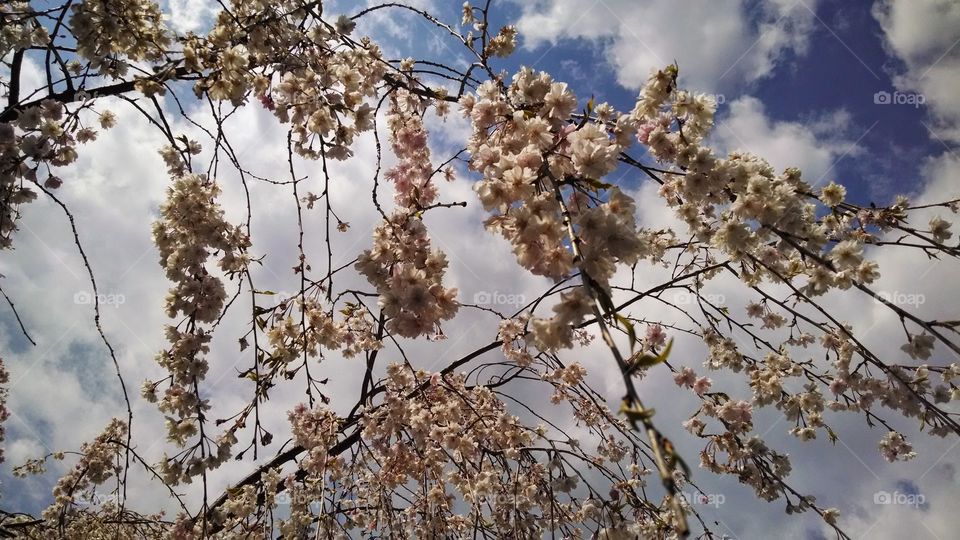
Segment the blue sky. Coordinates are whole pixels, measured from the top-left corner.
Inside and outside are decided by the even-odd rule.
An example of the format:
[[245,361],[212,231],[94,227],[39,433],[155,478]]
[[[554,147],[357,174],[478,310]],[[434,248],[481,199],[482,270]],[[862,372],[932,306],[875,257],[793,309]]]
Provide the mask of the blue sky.
[[[868,0],[825,0],[811,9],[813,17],[812,31],[807,35],[808,47],[804,53],[789,51],[780,58],[781,63],[766,76],[753,81],[738,80],[729,74],[721,81],[725,103],[719,107],[718,116],[722,120],[729,112],[729,103],[744,95],[756,97],[763,103],[767,117],[772,121],[808,122],[822,115],[842,111],[850,114],[842,129],[863,149],[863,155],[846,155],[836,160],[829,179],[846,185],[852,198],[861,202],[886,203],[896,194],[914,192],[921,184],[921,169],[925,157],[942,153],[947,142],[931,134],[929,112],[925,104],[875,104],[876,92],[897,92],[893,77],[904,70],[904,63],[885,47],[883,30],[872,11],[875,2]],[[580,97],[594,96],[627,110],[636,98],[636,90],[617,83],[616,69],[603,52],[605,39],[578,38],[521,48],[502,65],[510,72],[520,65],[534,66],[570,83]],[[502,24],[514,21],[522,14],[519,6],[500,6],[496,11],[496,20]],[[681,62],[681,87],[693,75]],[[760,3],[747,3],[747,15],[753,17],[760,8]],[[798,12],[808,8],[798,2],[794,7]],[[711,93],[712,89],[688,86],[692,89]],[[710,25],[709,16],[704,13],[704,25]]]
[[[824,0],[809,10],[813,21],[805,52],[788,51],[779,58],[780,63],[763,77],[750,81],[728,74],[717,84],[725,89],[718,116],[721,120],[729,113],[730,103],[741,96],[753,96],[763,103],[767,118],[774,122],[810,122],[823,115],[842,111],[849,115],[840,127],[862,150],[862,155],[843,155],[837,159],[828,179],[845,184],[854,200],[883,204],[897,194],[915,192],[921,184],[921,170],[926,157],[939,154],[954,146],[931,132],[932,123],[926,103],[883,104],[874,102],[876,92],[899,93],[893,77],[905,70],[903,61],[890,51],[885,42],[884,30],[872,12],[875,2],[868,0]],[[635,88],[626,88],[617,82],[616,69],[602,50],[610,38],[577,38],[520,47],[514,55],[498,63],[510,73],[523,64],[544,70],[569,83],[581,98],[594,96],[627,110],[636,97]],[[495,26],[514,22],[523,14],[520,6],[495,4]],[[681,86],[690,81],[690,68],[681,63]],[[761,3],[747,3],[746,15],[755,16]],[[441,6],[441,11],[455,18],[460,7]],[[412,22],[418,31],[429,31],[428,23]],[[808,9],[804,3],[796,2],[794,9],[800,11]],[[713,89],[688,86],[692,89],[712,93]],[[705,14],[703,25],[710,25],[709,18]],[[904,95],[913,96],[916,92],[906,91]]]

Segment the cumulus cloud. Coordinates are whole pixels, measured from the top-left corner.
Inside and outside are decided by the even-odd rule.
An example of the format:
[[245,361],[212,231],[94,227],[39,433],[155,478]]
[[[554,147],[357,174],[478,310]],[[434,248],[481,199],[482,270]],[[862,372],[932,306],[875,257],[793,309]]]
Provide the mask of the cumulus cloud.
[[816,22],[814,1],[779,0],[768,2],[745,0],[699,0],[688,2],[676,2],[669,0],[597,0],[593,1],[563,0],[548,2],[522,2],[523,10],[518,25],[527,47],[537,47],[567,38],[578,38],[601,42],[607,59],[614,69],[619,84],[635,89],[645,81],[651,69],[661,67],[677,60],[690,87],[703,91],[718,92],[729,91],[765,77],[791,54],[803,55]]
[[169,16],[168,22],[171,28],[179,32],[197,32],[212,25],[214,17],[219,7],[216,1],[210,0],[167,0],[167,12]]
[[936,136],[951,142],[960,141],[960,97],[955,90],[960,84],[960,4],[951,0],[878,0],[873,6],[873,14],[883,29],[886,45],[891,54],[901,59],[906,69],[894,74],[894,83],[900,91],[921,93],[936,123],[931,128]]
[[858,130],[850,127],[850,115],[842,110],[829,112],[805,121],[778,121],[770,118],[763,103],[757,98],[744,96],[731,103],[728,112],[719,118],[711,142],[718,148],[725,151],[742,150],[762,156],[779,170],[789,167],[799,167],[809,182],[815,184],[829,182],[831,173],[839,160],[862,153],[862,149],[857,143],[866,133],[854,133]]

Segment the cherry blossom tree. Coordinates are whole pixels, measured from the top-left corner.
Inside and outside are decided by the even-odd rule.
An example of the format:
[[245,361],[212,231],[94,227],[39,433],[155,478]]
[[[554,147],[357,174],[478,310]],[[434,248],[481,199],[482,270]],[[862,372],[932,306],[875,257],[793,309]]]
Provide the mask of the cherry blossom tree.
[[[18,243],[18,223],[37,197],[51,199],[66,216],[92,285],[94,320],[118,380],[126,405],[95,439],[15,466],[17,475],[40,474],[53,459],[68,466],[42,515],[3,510],[0,532],[22,537],[418,537],[713,538],[716,534],[684,496],[702,474],[730,475],[767,501],[785,500],[788,513],[812,511],[844,539],[839,512],[791,486],[788,449],[774,448],[753,428],[754,411],[769,407],[785,417],[798,444],[817,437],[838,438],[832,420],[841,415],[862,416],[887,461],[914,458],[913,446],[890,418],[912,417],[934,437],[956,437],[959,365],[939,353],[959,353],[957,320],[927,320],[885,297],[874,285],[884,270],[868,257],[879,248],[937,260],[960,257],[948,217],[959,201],[915,205],[903,196],[886,205],[857,205],[836,182],[817,189],[795,168],[777,171],[759,155],[717,153],[707,144],[717,103],[711,97],[683,90],[681,68],[671,64],[653,73],[633,103],[614,105],[575,95],[567,84],[531,67],[507,73],[497,64],[516,48],[517,29],[490,27],[492,2],[463,5],[462,21],[444,21],[416,7],[390,2],[330,15],[320,0],[227,0],[203,33],[177,33],[152,0],[73,0],[0,5],[4,105],[0,117],[0,246],[10,255]],[[100,317],[97,280],[83,249],[88,242],[60,193],[81,182],[70,170],[89,142],[119,121],[109,107],[131,107],[168,142],[158,150],[169,171],[169,188],[151,232],[168,281],[166,347],[155,356],[166,377],[143,381],[122,369]],[[488,214],[480,226],[511,245],[516,272],[548,278],[553,286],[485,331],[492,340],[465,356],[441,358],[435,371],[405,352],[403,343],[444,338],[443,325],[490,309],[468,303],[448,281],[448,255],[434,244],[426,216],[477,204]],[[288,278],[294,293],[276,294],[257,286],[255,270],[271,247],[251,242],[250,222],[259,207],[247,188],[254,183],[288,193],[298,217],[299,256]],[[369,199],[361,203],[379,220],[371,236],[346,265],[334,266],[331,238],[349,227],[331,201],[331,163],[372,158],[353,154],[360,137],[376,138],[375,173]],[[418,16],[469,61],[461,67],[449,57],[392,59],[356,25],[385,10]],[[243,107],[264,109],[287,131],[287,139],[262,141],[285,148],[288,163],[267,173],[249,169],[223,123]],[[874,351],[822,301],[829,291],[872,297],[902,323],[902,351]],[[225,413],[208,388],[215,336],[226,313],[242,313],[246,333],[231,337],[247,391],[242,406]],[[699,402],[681,427],[661,422],[638,383],[655,370],[671,371],[677,389]],[[682,227],[640,227],[637,205],[617,170],[658,185],[661,205],[673,211]],[[460,115],[471,127],[461,151],[444,155],[431,141],[426,121]],[[138,425],[133,403],[153,402],[165,419],[165,453],[158,462],[140,452],[155,427]],[[327,394],[345,360],[365,370],[350,403],[332,403]],[[734,312],[703,291],[710,281],[730,278],[750,301],[745,312]],[[246,221],[231,222],[221,200],[226,181],[246,191]],[[131,483],[134,476],[161,487],[169,496],[160,507],[144,507]],[[475,181],[475,199],[443,200],[441,184],[464,175]],[[671,357],[675,337],[697,337],[707,352],[704,358]],[[588,372],[617,372],[623,392],[598,392],[587,383]],[[208,477],[231,462],[248,467],[224,489],[214,489]],[[644,266],[667,269],[671,278],[651,285],[632,278]],[[21,87],[26,63],[41,65],[42,87]],[[327,230],[306,230],[299,218],[306,212],[323,212]],[[722,388],[706,374],[739,376],[747,391]],[[678,436],[700,440],[699,459],[677,451]],[[327,260],[310,261],[303,248],[311,240],[326,245]],[[270,399],[300,392],[302,405],[279,411]],[[263,418],[286,414],[289,432],[270,433]],[[204,103],[213,122],[200,123],[187,112],[191,102]],[[549,409],[562,410],[581,435],[574,438]],[[174,128],[190,123],[203,135],[195,140]],[[347,287],[349,275],[363,276],[366,289]],[[676,290],[693,300],[682,305],[669,299]]]

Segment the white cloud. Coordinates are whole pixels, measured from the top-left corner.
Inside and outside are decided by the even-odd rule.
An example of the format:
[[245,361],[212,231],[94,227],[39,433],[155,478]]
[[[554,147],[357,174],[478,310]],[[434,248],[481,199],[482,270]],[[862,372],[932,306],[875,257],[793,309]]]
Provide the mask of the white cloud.
[[529,48],[567,38],[579,38],[602,41],[605,55],[615,71],[618,82],[633,89],[645,81],[651,69],[662,67],[676,60],[689,87],[702,91],[717,92],[735,91],[743,85],[765,77],[780,64],[787,53],[803,54],[806,50],[809,36],[815,25],[816,2],[785,0],[758,2],[746,0],[698,0],[686,2],[667,0],[561,0],[550,2],[540,1],[522,2],[524,13],[517,24]]
[[745,96],[731,103],[727,114],[719,119],[711,140],[714,146],[723,151],[742,150],[764,157],[778,170],[790,167],[799,167],[809,183],[829,183],[836,162],[846,157],[857,155],[861,150],[851,137],[848,114],[842,110],[831,112],[805,122],[795,121],[777,121],[768,117],[764,104],[754,97]]
[[906,69],[894,77],[894,83],[901,91],[918,92],[922,94],[936,123],[932,128],[936,136],[948,141],[960,141],[960,97],[955,90],[960,84],[960,4],[952,0],[878,0],[873,7],[873,14],[884,30],[887,47],[891,53],[903,61]]
[[167,8],[163,11],[169,15],[168,23],[171,28],[179,32],[198,32],[212,25],[214,17],[220,8],[216,0],[167,0]]
[[908,61],[918,61],[924,59],[937,60],[956,43],[960,18],[960,5],[950,0],[878,0],[873,7],[873,13],[882,26],[891,45],[897,54]]

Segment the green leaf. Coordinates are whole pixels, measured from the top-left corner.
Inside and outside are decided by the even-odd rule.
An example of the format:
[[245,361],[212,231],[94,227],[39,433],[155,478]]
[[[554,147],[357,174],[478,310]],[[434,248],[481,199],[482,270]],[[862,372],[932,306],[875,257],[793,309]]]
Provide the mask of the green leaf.
[[615,315],[616,320],[626,329],[630,343],[631,351],[632,355],[634,350],[637,342],[637,337],[635,327],[631,321],[624,317],[616,313]]
[[656,355],[644,352],[640,354],[636,354],[632,356],[628,364],[627,374],[632,375],[639,371],[656,365],[665,362],[668,358],[672,349],[673,339],[671,338],[664,349],[660,353]]
[[586,178],[585,181],[594,191],[598,192],[602,189],[611,189],[613,186],[613,184],[606,183],[595,179],[590,178]]
[[666,346],[663,350],[658,356],[658,363],[663,362],[667,360],[672,350],[672,346],[674,341],[672,337],[668,342]]
[[632,423],[642,422],[652,417],[655,413],[655,409],[645,409],[632,405],[627,405],[625,400],[621,405],[619,412],[625,416]]
[[604,314],[608,314],[612,313],[619,318],[621,318],[615,314],[616,310],[610,297],[606,291],[601,286],[594,286],[593,288],[596,292],[597,300],[603,309],[602,310]]

